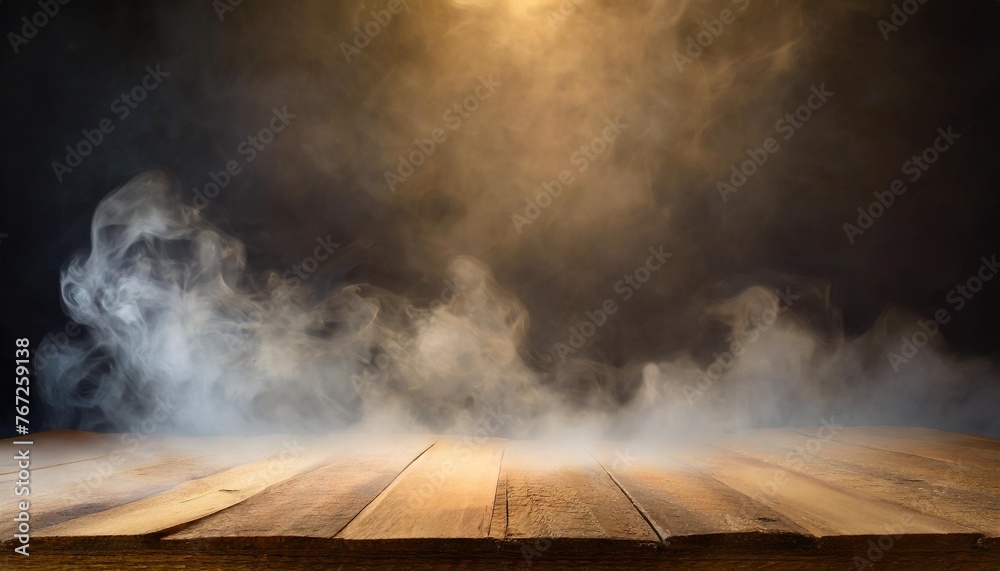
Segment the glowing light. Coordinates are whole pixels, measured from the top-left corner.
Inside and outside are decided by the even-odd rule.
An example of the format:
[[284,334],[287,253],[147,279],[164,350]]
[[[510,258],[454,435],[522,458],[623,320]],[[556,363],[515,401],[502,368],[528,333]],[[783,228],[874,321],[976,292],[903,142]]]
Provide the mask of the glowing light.
[[[460,8],[481,9],[499,8],[509,13],[520,16],[548,8],[555,8],[560,2],[560,0],[449,0],[453,5]],[[563,2],[582,3],[583,0],[562,0]]]

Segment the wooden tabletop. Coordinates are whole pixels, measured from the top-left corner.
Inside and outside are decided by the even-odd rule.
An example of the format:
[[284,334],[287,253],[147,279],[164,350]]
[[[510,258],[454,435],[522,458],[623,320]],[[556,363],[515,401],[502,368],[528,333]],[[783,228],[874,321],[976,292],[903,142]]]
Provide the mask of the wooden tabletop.
[[[0,470],[5,492],[0,519],[4,569],[187,569],[524,568],[859,569],[1000,569],[1000,441],[921,428],[883,427],[821,428],[767,429],[720,435],[698,442],[579,442],[422,435],[372,435],[201,437],[59,431],[30,435],[30,447],[5,440]],[[30,557],[15,554],[19,501],[30,500]],[[30,449],[30,497],[13,495],[20,472],[14,454]]]

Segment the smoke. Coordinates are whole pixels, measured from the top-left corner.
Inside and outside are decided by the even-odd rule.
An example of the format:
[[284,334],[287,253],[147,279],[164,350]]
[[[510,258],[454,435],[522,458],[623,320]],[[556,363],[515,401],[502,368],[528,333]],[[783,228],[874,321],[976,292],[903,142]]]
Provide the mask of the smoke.
[[[827,282],[792,274],[833,277],[861,257],[884,280],[913,281],[912,269],[877,242],[852,250],[840,227],[874,189],[886,189],[899,164],[948,117],[910,137],[867,138],[863,130],[887,119],[843,91],[865,82],[869,100],[892,99],[904,91],[898,78],[857,77],[857,52],[883,65],[890,58],[873,23],[883,8],[859,1],[750,0],[617,2],[589,0],[407,2],[388,19],[389,2],[363,2],[347,7],[316,0],[279,8],[242,5],[224,21],[231,36],[195,86],[234,100],[233,122],[209,120],[211,139],[240,140],[257,128],[263,110],[285,106],[298,117],[253,166],[259,185],[238,179],[204,210],[193,209],[191,194],[160,174],[141,175],[105,199],[95,212],[90,251],[70,262],[62,273],[65,312],[88,331],[76,344],[57,346],[45,370],[49,401],[71,425],[124,428],[167,401],[178,429],[194,431],[370,428],[470,432],[497,418],[503,434],[524,435],[586,427],[607,435],[696,431],[711,427],[816,424],[826,416],[852,422],[901,422],[996,434],[989,403],[997,403],[997,383],[989,363],[953,359],[939,333],[897,372],[887,358],[919,320],[880,296],[865,301],[890,306],[867,332],[846,333]],[[302,234],[325,235],[332,226],[345,240],[375,240],[358,272],[342,252],[333,254],[346,267],[291,284],[281,267]],[[718,184],[771,136],[781,145],[735,193],[720,195]],[[787,138],[778,123],[809,101],[817,88],[834,94]],[[583,323],[609,300],[615,307],[568,357],[555,347],[578,338]],[[641,284],[637,281],[649,248],[662,245],[674,256]],[[164,11],[160,34],[177,35],[196,16]],[[948,280],[934,277],[925,286],[932,292]]]
[[125,426],[160,406],[172,411],[177,427],[197,432],[251,428],[313,430],[344,428],[369,416],[403,426],[416,425],[439,431],[469,428],[486,413],[517,410],[530,415],[547,408],[536,374],[519,358],[528,319],[523,306],[495,283],[487,267],[471,259],[457,259],[448,267],[455,292],[449,301],[432,309],[412,307],[393,295],[365,285],[348,285],[325,296],[271,273],[260,280],[267,285],[257,291],[248,286],[244,245],[204,221],[197,210],[182,204],[165,175],[148,172],[108,196],[98,207],[93,220],[91,252],[70,261],[62,275],[63,298],[68,316],[88,329],[88,337],[45,362],[47,401],[56,408],[78,412],[80,427]]
[[[870,332],[855,338],[846,337],[836,318],[825,320],[826,328],[809,319],[810,311],[803,304],[829,309],[815,289],[813,299],[796,299],[790,307],[779,290],[754,286],[715,307],[715,314],[727,325],[727,345],[714,352],[712,361],[704,368],[685,361],[672,360],[649,364],[642,370],[642,386],[625,417],[632,433],[669,435],[699,430],[720,430],[767,426],[814,426],[826,421],[860,425],[885,424],[928,426],[995,435],[1000,426],[994,416],[1000,392],[996,387],[997,369],[985,361],[965,361],[951,358],[939,335],[928,336],[917,325],[919,317],[899,310],[886,310]],[[900,338],[914,338],[920,346],[911,345],[914,355],[900,349]],[[909,353],[905,363],[886,358],[891,354],[898,357]]]
[[[166,175],[147,172],[108,196],[98,207],[93,220],[90,252],[71,260],[63,271],[62,290],[66,313],[89,332],[77,344],[43,348],[46,401],[52,408],[77,415],[76,424],[83,428],[133,426],[158,410],[169,410],[173,428],[192,432],[345,429],[475,431],[490,417],[497,433],[521,435],[590,429],[616,435],[663,431],[674,435],[697,429],[804,422],[835,416],[841,421],[881,418],[886,421],[945,422],[955,411],[939,402],[991,402],[975,392],[975,366],[952,367],[928,346],[919,371],[893,377],[883,365],[866,368],[870,351],[884,351],[886,344],[868,339],[845,340],[832,322],[825,338],[814,324],[791,316],[790,310],[820,301],[756,285],[711,308],[709,315],[726,327],[729,346],[704,370],[687,357],[643,365],[640,373],[579,361],[547,373],[528,364],[528,315],[524,305],[496,282],[486,265],[465,256],[448,264],[450,296],[424,308],[368,285],[347,285],[324,295],[270,272],[259,281],[267,285],[255,290],[246,272],[244,245],[206,222],[195,208],[182,204]],[[986,430],[996,421],[988,407],[965,406],[966,418]]]

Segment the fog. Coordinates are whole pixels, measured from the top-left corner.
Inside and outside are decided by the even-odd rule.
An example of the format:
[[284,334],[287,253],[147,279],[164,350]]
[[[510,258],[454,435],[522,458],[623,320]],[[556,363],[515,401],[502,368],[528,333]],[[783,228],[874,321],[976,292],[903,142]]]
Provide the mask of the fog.
[[[46,401],[68,425],[126,430],[164,403],[173,411],[170,429],[198,433],[291,430],[409,430],[467,433],[500,418],[497,435],[530,436],[588,431],[608,437],[651,436],[753,426],[816,425],[825,419],[861,424],[905,423],[996,435],[1000,386],[990,361],[957,355],[924,311],[905,310],[910,292],[893,297],[883,284],[918,281],[906,256],[895,255],[877,233],[899,230],[923,182],[899,165],[936,141],[951,119],[933,117],[903,134],[871,102],[899,99],[917,85],[912,78],[872,72],[841,51],[850,46],[875,62],[916,61],[927,54],[893,55],[875,23],[886,7],[851,1],[600,2],[410,1],[403,3],[364,2],[351,9],[307,1],[265,11],[242,5],[223,18],[230,36],[192,87],[237,101],[230,117],[206,117],[205,129],[223,151],[200,180],[151,169],[109,194],[96,209],[87,246],[61,272],[64,310],[87,334],[44,351]],[[854,263],[866,265],[852,287],[872,290],[877,319],[848,331],[831,281]],[[940,275],[922,277],[927,291],[970,277],[952,255],[941,254]],[[893,202],[859,235],[859,212],[888,190]],[[163,9],[161,36],[179,34],[196,15]],[[973,125],[959,123],[941,161],[958,160]],[[958,216],[929,228],[943,234],[963,224]],[[174,98],[164,105],[185,113],[192,102]],[[892,194],[892,180],[902,179],[913,191]],[[242,170],[261,169],[262,175],[249,180]],[[259,42],[279,30],[282,42]],[[896,136],[867,136],[876,127]],[[958,312],[942,295],[939,306]]]

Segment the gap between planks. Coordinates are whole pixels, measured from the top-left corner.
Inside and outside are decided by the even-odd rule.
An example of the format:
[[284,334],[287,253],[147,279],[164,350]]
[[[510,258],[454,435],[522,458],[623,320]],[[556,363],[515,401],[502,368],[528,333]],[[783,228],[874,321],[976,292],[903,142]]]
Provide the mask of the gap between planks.
[[661,545],[665,547],[669,545],[667,538],[671,535],[669,530],[664,530],[660,528],[650,515],[631,494],[625,488],[622,484],[604,465],[593,453],[589,447],[583,446],[587,452],[621,491],[649,526],[656,535]]

